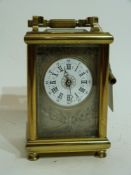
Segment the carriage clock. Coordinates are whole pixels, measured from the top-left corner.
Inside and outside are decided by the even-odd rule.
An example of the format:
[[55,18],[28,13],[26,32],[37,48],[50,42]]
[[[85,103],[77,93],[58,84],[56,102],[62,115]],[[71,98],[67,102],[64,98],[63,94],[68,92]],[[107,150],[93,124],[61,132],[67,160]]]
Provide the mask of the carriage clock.
[[[106,157],[106,150],[110,147],[110,143],[107,137],[107,117],[108,99],[109,84],[113,84],[116,81],[111,71],[109,64],[109,45],[113,40],[113,36],[109,33],[103,32],[98,23],[98,17],[90,17],[81,20],[67,19],[55,19],[47,20],[40,16],[34,16],[33,19],[28,21],[28,26],[32,27],[32,31],[26,33],[24,39],[27,45],[28,89],[28,110],[27,133],[27,141],[26,146],[29,160],[37,160],[42,155],[53,155],[66,154],[70,155],[75,154],[91,154],[100,157]],[[43,27],[46,28],[42,31],[39,27]]]

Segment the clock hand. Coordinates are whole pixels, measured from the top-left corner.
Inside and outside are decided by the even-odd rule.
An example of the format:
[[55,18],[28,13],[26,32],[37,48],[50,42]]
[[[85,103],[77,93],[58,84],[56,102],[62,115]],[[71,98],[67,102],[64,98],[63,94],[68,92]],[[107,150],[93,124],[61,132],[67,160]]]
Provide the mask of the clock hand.
[[71,85],[69,86],[70,96],[72,96],[71,91]]
[[66,85],[70,92],[70,96],[72,96],[71,91],[71,84],[72,84],[71,80],[67,77],[67,79],[65,83],[66,83]]
[[64,66],[64,77],[66,77],[66,79],[69,75],[66,70]]
[[72,96],[71,91],[71,86],[72,82],[69,77],[69,75],[66,70],[64,66],[64,76],[66,79],[65,83],[67,87],[68,87],[70,92],[70,96]]

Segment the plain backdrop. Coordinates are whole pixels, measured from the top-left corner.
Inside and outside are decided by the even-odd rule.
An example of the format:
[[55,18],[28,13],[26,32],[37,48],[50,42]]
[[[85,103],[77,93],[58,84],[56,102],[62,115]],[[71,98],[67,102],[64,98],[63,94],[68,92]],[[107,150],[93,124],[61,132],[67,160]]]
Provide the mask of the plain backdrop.
[[[7,175],[27,175],[48,175],[52,174],[63,175],[69,174],[74,175],[80,174],[85,175],[89,174],[96,175],[117,175],[115,174],[124,175],[131,175],[131,96],[131,34],[131,0],[0,0],[0,174]],[[91,16],[98,16],[103,30],[112,33],[115,39],[110,48],[110,61],[113,72],[117,79],[117,83],[114,87],[114,110],[113,114],[109,109],[108,116],[108,137],[112,143],[112,148],[108,151],[107,158],[101,159],[89,156],[71,157],[62,157],[42,158],[34,162],[29,161],[26,159],[25,144],[26,116],[27,118],[26,107],[26,46],[23,40],[23,38],[27,30],[27,20],[32,18],[33,15],[41,15],[48,19],[53,18],[69,18],[82,19]]]

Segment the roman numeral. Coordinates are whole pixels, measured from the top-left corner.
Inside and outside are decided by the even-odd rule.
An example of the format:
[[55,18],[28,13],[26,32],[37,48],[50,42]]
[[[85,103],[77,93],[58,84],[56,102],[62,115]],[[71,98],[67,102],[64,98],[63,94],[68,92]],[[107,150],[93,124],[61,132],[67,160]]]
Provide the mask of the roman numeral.
[[56,84],[56,81],[50,81],[50,84]]
[[85,74],[87,73],[85,72],[81,72],[83,73],[79,74],[80,77],[84,75]]
[[63,95],[63,93],[60,93],[58,96],[59,99],[62,99]]
[[76,92],[75,95],[78,99],[79,97],[77,93]]
[[59,88],[55,87],[52,89],[51,90],[54,94],[59,90],[57,89]]
[[76,68],[75,70],[76,72],[78,68],[80,64],[80,63],[79,63]]
[[71,95],[67,95],[67,100],[68,102],[72,100],[73,96]]
[[85,89],[81,87],[79,89],[80,92],[84,93],[85,91]]
[[64,69],[60,66],[58,66],[58,68],[60,71],[61,73],[63,70]]
[[87,84],[87,80],[81,80],[81,84]]
[[72,69],[71,68],[71,64],[66,64],[68,70]]
[[57,76],[59,75],[53,72],[50,71],[48,72],[55,76]]

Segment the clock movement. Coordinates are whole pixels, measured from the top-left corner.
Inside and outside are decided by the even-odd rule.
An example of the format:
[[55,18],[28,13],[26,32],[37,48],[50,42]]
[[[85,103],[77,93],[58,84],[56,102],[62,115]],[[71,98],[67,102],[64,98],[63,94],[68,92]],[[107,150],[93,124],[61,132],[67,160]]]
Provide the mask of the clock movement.
[[[40,16],[34,16],[33,19],[28,21],[28,26],[32,27],[32,31],[26,33],[24,39],[27,44],[28,82],[28,110],[27,133],[27,141],[26,146],[28,154],[28,158],[31,160],[36,160],[42,155],[77,154],[91,154],[100,157],[106,157],[106,150],[110,147],[110,143],[107,137],[107,112],[109,96],[109,84],[113,84],[116,80],[111,71],[109,64],[109,45],[113,40],[113,36],[109,33],[103,32],[99,25],[97,17],[90,17],[81,20],[67,19],[57,19],[47,20]],[[46,28],[42,31],[40,28],[42,27]]]

